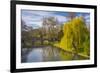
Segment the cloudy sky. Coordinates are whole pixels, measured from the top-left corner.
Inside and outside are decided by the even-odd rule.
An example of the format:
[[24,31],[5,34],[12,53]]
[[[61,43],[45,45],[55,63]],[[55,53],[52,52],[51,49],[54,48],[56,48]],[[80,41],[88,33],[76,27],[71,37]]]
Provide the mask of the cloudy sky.
[[[42,25],[42,21],[43,17],[53,17],[57,18],[57,20],[61,23],[63,23],[69,20],[70,19],[66,18],[68,16],[68,12],[57,12],[51,11],[53,12],[47,11],[42,11],[28,10],[21,10],[21,16],[22,20],[26,23],[27,26],[32,26],[34,28],[41,27]],[[76,13],[76,16],[84,16],[86,23],[89,24],[90,22],[90,14],[88,13]]]

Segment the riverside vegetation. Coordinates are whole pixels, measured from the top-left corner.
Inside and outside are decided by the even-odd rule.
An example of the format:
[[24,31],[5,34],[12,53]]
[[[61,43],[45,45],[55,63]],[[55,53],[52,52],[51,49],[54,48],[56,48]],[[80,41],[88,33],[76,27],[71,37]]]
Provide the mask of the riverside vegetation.
[[[33,29],[33,28],[26,25],[25,24],[25,23],[22,19],[21,26],[22,27],[21,34],[22,32],[21,36],[22,36],[21,40],[22,46],[21,45],[23,51],[25,49],[25,48],[30,49],[31,52],[33,50],[31,49],[43,48],[43,51],[42,52],[44,51],[46,51],[46,54],[44,53],[41,54],[44,54],[50,56],[46,58],[50,58],[47,60],[41,60],[44,61],[50,61],[51,56],[55,56],[54,58],[57,58],[56,61],[57,59],[58,61],[57,54],[58,55],[57,53],[60,53],[59,57],[60,56],[61,58],[59,59],[66,60],[67,57],[67,60],[72,60],[75,55],[77,55],[85,58],[77,58],[77,60],[84,59],[89,59],[90,53],[90,33],[89,28],[87,28],[85,21],[83,17],[75,17],[72,19],[68,21],[63,24],[59,24],[57,20],[53,17],[48,17],[50,18],[44,18],[43,21],[43,25],[42,27],[37,29]],[[57,51],[55,52],[53,51],[54,53],[50,53],[54,48],[55,50],[59,49],[58,50],[62,49],[61,50],[65,51],[63,52],[59,52]],[[46,50],[47,46],[52,46],[48,48],[51,48],[52,50],[48,49],[47,48]],[[63,53],[66,52],[69,52],[70,53],[68,56],[68,53],[66,54]],[[55,53],[56,54],[56,55],[51,55]],[[22,50],[22,55],[23,57],[23,52]],[[41,52],[38,52],[40,53],[41,53]],[[53,60],[52,58],[51,60]]]

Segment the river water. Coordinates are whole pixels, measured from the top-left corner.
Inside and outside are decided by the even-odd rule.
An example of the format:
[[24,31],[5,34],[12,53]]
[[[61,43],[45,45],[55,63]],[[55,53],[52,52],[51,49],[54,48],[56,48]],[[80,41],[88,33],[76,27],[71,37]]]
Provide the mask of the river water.
[[61,49],[55,47],[49,46],[45,46],[45,47],[31,48],[22,48],[21,55],[21,61],[22,63],[35,62],[41,62],[54,61],[62,61],[75,60],[83,60],[87,59],[83,57],[78,55],[72,54],[74,53],[67,52]]

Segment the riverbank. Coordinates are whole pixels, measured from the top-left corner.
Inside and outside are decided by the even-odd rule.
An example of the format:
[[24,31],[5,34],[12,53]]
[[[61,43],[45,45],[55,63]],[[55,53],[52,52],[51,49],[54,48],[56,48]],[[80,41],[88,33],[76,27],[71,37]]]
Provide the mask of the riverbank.
[[[60,46],[56,44],[52,45],[57,48],[61,49],[70,53],[74,54],[73,50],[71,49],[66,49],[59,47]],[[77,55],[81,56],[87,59],[91,58],[89,57],[91,56],[88,56],[83,53],[77,53]]]

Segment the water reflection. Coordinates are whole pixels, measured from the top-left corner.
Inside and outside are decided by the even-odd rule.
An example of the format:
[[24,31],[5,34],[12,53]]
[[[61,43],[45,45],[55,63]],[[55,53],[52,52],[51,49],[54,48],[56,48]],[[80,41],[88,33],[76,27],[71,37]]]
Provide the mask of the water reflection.
[[75,60],[86,59],[80,56],[76,55],[75,55],[69,52],[67,52],[61,49],[54,47],[50,46],[47,46],[45,47],[31,48],[23,48],[22,50],[21,57],[21,61],[22,63],[27,62],[39,62],[52,61],[60,61],[71,60]]

